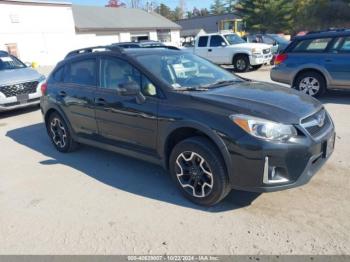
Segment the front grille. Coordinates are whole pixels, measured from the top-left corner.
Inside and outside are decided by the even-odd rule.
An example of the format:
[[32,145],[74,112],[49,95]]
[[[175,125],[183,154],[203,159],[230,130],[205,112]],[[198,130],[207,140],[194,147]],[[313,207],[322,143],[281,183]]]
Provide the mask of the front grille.
[[263,52],[263,54],[269,54],[270,53],[270,49],[264,49]]
[[323,108],[322,110],[306,118],[301,121],[301,124],[308,133],[313,137],[319,137],[323,135],[329,128],[332,125],[331,120],[329,116]]
[[7,97],[11,97],[16,96],[22,94],[31,94],[36,92],[36,89],[38,85],[38,81],[34,81],[32,82],[28,82],[17,84],[5,86],[0,87],[0,92],[1,92]]

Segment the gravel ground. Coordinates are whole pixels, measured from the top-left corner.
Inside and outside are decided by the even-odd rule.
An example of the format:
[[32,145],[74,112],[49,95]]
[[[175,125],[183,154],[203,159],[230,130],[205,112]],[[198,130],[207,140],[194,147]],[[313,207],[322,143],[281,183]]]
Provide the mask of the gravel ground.
[[[201,208],[188,202],[177,192],[168,175],[159,167],[127,157],[89,147],[82,147],[79,151],[69,154],[61,154],[55,151],[45,132],[40,112],[37,108],[0,114],[0,254],[350,254],[350,178],[350,147],[350,93],[328,94],[323,101],[335,121],[337,132],[336,149],[332,157],[310,183],[303,187],[280,192],[259,195],[237,191],[232,192],[225,201],[213,208]],[[245,73],[245,77],[269,82],[269,68],[264,68],[256,72]]]

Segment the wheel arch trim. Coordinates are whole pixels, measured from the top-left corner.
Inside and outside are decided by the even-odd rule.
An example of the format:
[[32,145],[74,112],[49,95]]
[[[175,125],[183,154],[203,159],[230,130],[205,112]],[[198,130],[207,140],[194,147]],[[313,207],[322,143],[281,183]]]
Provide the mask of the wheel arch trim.
[[170,141],[169,140],[171,136],[174,132],[178,131],[183,128],[188,128],[196,130],[208,137],[214,144],[220,152],[223,158],[226,168],[228,175],[229,181],[232,181],[233,174],[231,157],[227,147],[217,131],[213,130],[209,127],[202,124],[198,122],[192,121],[182,121],[173,124],[164,131],[163,134],[159,134],[159,137],[164,139],[159,140],[159,147],[161,156],[163,160],[163,166],[166,170],[168,167],[168,165],[170,154],[171,153],[167,154],[167,149]]

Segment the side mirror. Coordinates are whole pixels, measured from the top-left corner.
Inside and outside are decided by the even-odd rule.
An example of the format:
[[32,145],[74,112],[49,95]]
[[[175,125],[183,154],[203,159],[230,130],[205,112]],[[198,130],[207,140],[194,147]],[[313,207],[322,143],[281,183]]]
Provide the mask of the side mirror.
[[118,85],[120,86],[116,89],[119,96],[136,96],[137,102],[138,103],[142,103],[144,102],[146,98],[144,96],[141,92],[139,84],[135,83],[137,82],[128,82]]
[[228,46],[227,45],[225,42],[221,42],[221,46],[224,47]]
[[273,41],[273,46],[277,46],[278,44],[276,40]]

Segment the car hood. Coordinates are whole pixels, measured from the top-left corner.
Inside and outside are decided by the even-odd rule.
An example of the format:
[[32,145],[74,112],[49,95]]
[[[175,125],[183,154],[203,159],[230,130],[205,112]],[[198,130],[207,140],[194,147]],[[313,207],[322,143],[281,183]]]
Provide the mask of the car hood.
[[261,43],[241,43],[239,44],[229,45],[233,47],[247,48],[251,49],[255,48],[260,49],[264,49],[271,48],[272,46],[267,44]]
[[40,79],[43,76],[40,74],[35,70],[31,68],[20,68],[22,69],[4,70],[0,70],[0,86],[14,84],[19,83],[32,81]]
[[201,100],[205,103],[227,108],[232,114],[236,113],[249,115],[287,124],[298,124],[301,119],[317,111],[322,108],[322,104],[317,100],[307,95],[301,93],[293,89],[268,83],[243,81],[243,82],[228,86],[214,89],[204,92],[192,92],[191,95],[193,99]]

